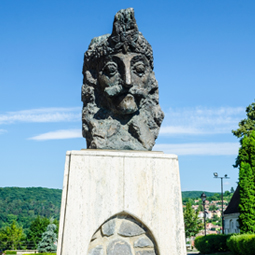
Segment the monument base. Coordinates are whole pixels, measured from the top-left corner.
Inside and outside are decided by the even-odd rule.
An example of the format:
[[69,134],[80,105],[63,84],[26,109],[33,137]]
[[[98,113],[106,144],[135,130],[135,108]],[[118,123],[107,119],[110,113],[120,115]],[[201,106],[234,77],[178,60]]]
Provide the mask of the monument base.
[[129,255],[166,255],[170,254],[177,255],[182,255],[186,254],[184,227],[179,173],[178,158],[174,155],[169,155],[159,152],[123,151],[89,150],[67,152],[66,159],[59,230],[57,255],[78,255],[82,254],[97,255],[112,255],[116,254]]

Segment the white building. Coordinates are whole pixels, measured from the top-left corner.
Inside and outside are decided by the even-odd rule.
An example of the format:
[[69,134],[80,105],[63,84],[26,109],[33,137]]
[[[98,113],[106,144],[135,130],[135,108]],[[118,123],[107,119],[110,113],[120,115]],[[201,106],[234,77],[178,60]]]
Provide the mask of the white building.
[[239,190],[239,186],[238,186],[231,199],[229,204],[227,208],[224,212],[224,220],[225,218],[224,224],[225,222],[224,226],[225,234],[235,233],[239,233],[240,232],[239,227],[238,218],[240,214],[238,208],[240,200]]
[[[211,219],[212,217],[212,213],[209,211],[205,211],[205,214],[206,219]],[[198,214],[198,218],[203,219],[204,217],[204,212],[202,211],[201,210]]]

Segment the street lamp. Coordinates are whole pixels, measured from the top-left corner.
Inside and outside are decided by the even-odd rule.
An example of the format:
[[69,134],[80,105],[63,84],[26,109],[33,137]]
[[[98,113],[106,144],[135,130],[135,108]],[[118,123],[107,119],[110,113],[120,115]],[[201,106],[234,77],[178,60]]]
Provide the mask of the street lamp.
[[203,203],[204,213],[204,223],[205,235],[206,237],[206,219],[205,210],[205,206],[206,196],[204,192],[203,194],[202,192],[201,197]]
[[226,173],[224,176],[225,177],[219,177],[217,172],[215,172],[213,174],[215,179],[216,178],[220,178],[221,180],[221,192],[222,208],[222,213],[221,211],[222,219],[222,234],[224,234],[224,221],[223,206],[223,179],[228,179],[231,177],[228,177]]

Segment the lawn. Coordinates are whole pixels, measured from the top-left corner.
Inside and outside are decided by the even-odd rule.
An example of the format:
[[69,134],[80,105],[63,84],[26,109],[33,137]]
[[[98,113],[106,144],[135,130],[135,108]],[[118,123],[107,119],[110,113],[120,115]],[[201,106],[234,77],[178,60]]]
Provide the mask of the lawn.
[[[214,253],[209,255],[235,255],[231,252],[220,252],[218,253]],[[198,253],[198,255],[206,255],[204,254]]]
[[[229,252],[220,252],[216,253],[208,254],[209,255],[235,255],[233,253]],[[201,255],[208,255],[206,254],[197,253],[194,251],[188,251],[187,254],[190,255],[196,255],[194,254]]]

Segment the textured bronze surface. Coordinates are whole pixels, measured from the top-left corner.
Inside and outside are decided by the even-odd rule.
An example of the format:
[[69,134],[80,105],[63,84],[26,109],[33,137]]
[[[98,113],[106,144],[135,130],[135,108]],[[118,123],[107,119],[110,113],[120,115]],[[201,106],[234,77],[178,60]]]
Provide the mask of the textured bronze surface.
[[84,77],[82,89],[83,112],[82,110],[83,135],[86,139],[88,149],[140,150],[151,150],[155,143],[164,115],[159,105],[158,90],[158,85],[153,70],[153,54],[151,46],[139,31],[134,16],[134,10],[131,8],[120,11],[115,15],[112,34],[105,35],[92,39],[88,49],[85,53],[84,58],[83,73]]

